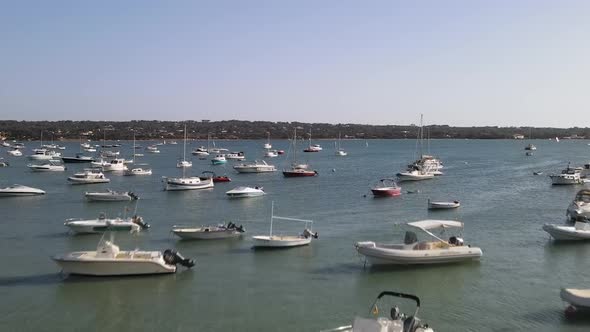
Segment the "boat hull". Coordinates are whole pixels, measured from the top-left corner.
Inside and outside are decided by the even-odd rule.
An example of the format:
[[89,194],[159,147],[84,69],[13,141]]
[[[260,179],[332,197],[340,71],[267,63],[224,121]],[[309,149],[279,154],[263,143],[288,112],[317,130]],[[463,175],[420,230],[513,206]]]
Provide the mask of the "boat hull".
[[171,231],[176,235],[183,239],[200,240],[211,240],[222,239],[235,238],[240,237],[242,233],[234,230],[212,231],[196,231],[184,230],[180,229]]
[[371,188],[372,194],[376,197],[391,197],[400,196],[401,194],[401,188],[387,189],[377,188],[373,188],[372,190]]
[[234,167],[235,170],[239,173],[258,173],[275,172],[277,168],[271,167]]
[[92,158],[88,159],[83,159],[72,157],[63,157],[61,158],[64,164],[65,163],[89,163],[94,161]]
[[69,274],[95,276],[114,276],[137,275],[163,274],[176,273],[176,267],[158,261],[150,260],[125,260],[119,259],[91,260],[77,260],[71,257],[77,253],[73,253],[65,256],[56,256],[52,258],[62,269],[63,273]]
[[319,174],[315,171],[311,171],[304,170],[300,171],[284,171],[282,172],[284,176],[285,177],[311,177],[316,176]]
[[562,288],[560,294],[562,300],[570,304],[579,309],[582,309],[586,311],[590,310],[590,289],[574,289]]
[[170,191],[194,190],[196,190],[214,188],[214,182],[210,179],[208,180],[202,181],[198,183],[184,183],[172,181],[167,181],[166,183],[165,190]]
[[468,261],[477,260],[482,256],[482,252],[480,248],[463,246],[459,247],[452,247],[448,249],[414,250],[392,249],[380,247],[371,242],[367,245],[357,243],[356,248],[358,252],[366,257],[367,261],[373,265],[414,265],[441,264],[458,263]]
[[106,183],[110,182],[110,179],[83,179],[71,178],[71,177],[67,179],[72,184],[78,185],[87,184],[93,184]]
[[578,230],[573,226],[565,226],[550,224],[546,224],[543,226],[543,230],[550,234],[555,240],[568,241],[573,241],[590,240],[590,231],[586,230]]
[[402,173],[398,173],[397,176],[400,182],[401,181],[420,181],[424,180],[433,179],[435,175],[431,174],[418,174]]
[[0,192],[0,197],[9,197],[14,196],[12,197],[31,196],[43,195],[46,193],[44,192]]
[[88,201],[102,201],[106,202],[123,201],[130,201],[134,199],[131,196],[127,195],[120,195],[98,194],[88,193],[84,195]]
[[252,238],[254,242],[253,247],[256,248],[283,248],[296,247],[300,246],[309,245],[311,241],[311,237],[307,238],[302,237],[286,236],[271,236],[273,237],[265,236],[253,236]]

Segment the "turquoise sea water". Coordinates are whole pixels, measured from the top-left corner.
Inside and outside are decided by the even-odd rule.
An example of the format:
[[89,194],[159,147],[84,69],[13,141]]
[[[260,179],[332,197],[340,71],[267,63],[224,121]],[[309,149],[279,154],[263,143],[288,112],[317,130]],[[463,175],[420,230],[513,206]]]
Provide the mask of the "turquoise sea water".
[[[0,261],[0,331],[110,330],[115,331],[316,331],[349,324],[356,313],[366,315],[373,299],[381,290],[394,290],[417,294],[423,301],[420,317],[438,331],[590,331],[590,322],[570,322],[563,317],[564,305],[559,298],[560,287],[590,288],[590,243],[554,244],[540,228],[544,222],[563,222],[566,208],[580,186],[551,187],[548,174],[564,168],[568,161],[578,165],[590,160],[588,141],[534,141],[538,148],[533,157],[525,157],[523,141],[433,140],[430,149],[445,162],[444,176],[417,183],[402,183],[403,191],[420,189],[420,193],[389,199],[373,199],[367,189],[380,178],[392,176],[414,158],[415,140],[383,140],[373,141],[342,141],[342,147],[350,153],[348,157],[335,157],[331,141],[317,141],[324,146],[324,152],[298,155],[319,171],[319,177],[286,179],[280,174],[236,174],[229,163],[224,166],[211,166],[209,161],[192,157],[194,165],[188,172],[195,175],[207,170],[229,175],[234,182],[217,184],[212,191],[163,192],[161,177],[181,174],[175,165],[183,144],[162,146],[160,155],[145,154],[141,159],[155,170],[151,177],[127,177],[110,174],[111,184],[71,187],[65,178],[85,166],[68,164],[66,173],[31,173],[25,166],[29,161],[2,153],[12,166],[0,169],[0,187],[16,183],[46,189],[46,196],[0,199]],[[134,191],[141,197],[137,211],[153,228],[138,235],[117,234],[117,242],[122,249],[162,250],[171,247],[196,260],[197,266],[173,275],[117,278],[63,277],[49,256],[74,250],[94,250],[100,236],[71,236],[62,224],[66,218],[122,214],[124,203],[85,203],[83,192],[109,188]],[[394,224],[427,218],[458,219],[465,223],[464,237],[467,243],[481,247],[484,253],[480,262],[454,265],[376,269],[364,266],[352,245],[358,240],[401,241],[403,232]],[[274,200],[276,215],[314,220],[320,238],[307,247],[276,251],[252,251],[250,236],[268,233],[270,206]],[[180,241],[169,232],[173,224],[214,224],[229,220],[245,226],[247,231],[241,240],[208,242]],[[225,197],[225,191],[240,185],[264,185],[267,196],[233,201]],[[249,160],[261,158],[263,141],[229,141],[216,144],[237,151],[244,151]],[[428,212],[425,203],[429,199],[460,199],[463,207],[455,211]],[[277,221],[274,231],[300,233],[302,225]],[[279,168],[285,165],[286,155],[269,160]],[[272,141],[275,148],[288,150],[288,141]],[[69,143],[65,155],[77,153],[78,143]],[[131,156],[131,144],[124,141],[123,154]],[[30,141],[27,153],[39,144]],[[533,171],[544,171],[543,176],[533,176]],[[204,142],[190,142],[191,149]]]

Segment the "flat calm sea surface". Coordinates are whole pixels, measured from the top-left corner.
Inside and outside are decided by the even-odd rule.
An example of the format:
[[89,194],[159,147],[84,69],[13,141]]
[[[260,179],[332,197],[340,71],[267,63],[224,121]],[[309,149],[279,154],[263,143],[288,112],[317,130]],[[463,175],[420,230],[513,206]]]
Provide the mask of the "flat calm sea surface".
[[[531,157],[525,157],[525,141],[503,140],[431,140],[431,152],[443,159],[445,175],[428,181],[401,184],[404,194],[398,198],[374,199],[368,189],[383,177],[391,177],[414,159],[415,140],[384,140],[372,141],[344,140],[341,147],[350,153],[347,157],[334,156],[333,141],[316,141],[325,147],[321,153],[300,153],[304,145],[299,143],[298,156],[320,172],[315,178],[284,178],[280,172],[265,174],[237,174],[232,168],[233,161],[219,167],[191,155],[194,165],[186,173],[196,175],[208,169],[232,177],[232,183],[219,183],[210,191],[163,192],[161,177],[180,175],[175,163],[182,154],[182,143],[161,146],[159,155],[145,153],[137,162],[151,165],[153,176],[129,177],[107,173],[111,184],[71,186],[65,179],[85,165],[67,164],[68,170],[62,173],[30,173],[25,157],[11,157],[0,151],[11,167],[0,168],[0,188],[16,183],[41,188],[48,193],[41,197],[0,198],[0,331],[317,331],[350,324],[356,314],[367,316],[374,297],[383,289],[418,294],[423,303],[419,316],[437,331],[590,331],[590,321],[568,321],[563,316],[564,303],[559,298],[560,287],[590,288],[590,243],[555,244],[541,228],[545,222],[563,223],[566,209],[580,186],[551,187],[548,174],[562,170],[570,160],[574,166],[590,161],[588,141],[533,141],[538,148]],[[172,248],[196,260],[196,267],[171,275],[116,278],[64,277],[50,256],[71,251],[96,250],[99,235],[73,236],[63,224],[66,218],[96,218],[102,211],[113,217],[124,213],[125,203],[86,203],[83,192],[108,189],[133,191],[141,197],[136,210],[153,227],[138,234],[116,233],[116,243],[123,249],[162,250]],[[466,243],[481,247],[484,254],[480,262],[450,265],[375,269],[365,265],[353,246],[356,241],[403,242],[403,230],[395,224],[429,218],[462,220],[465,224],[464,237]],[[320,235],[310,246],[278,251],[252,251],[251,236],[268,234],[271,201],[275,202],[276,215],[314,220],[314,228]],[[226,241],[180,241],[170,232],[172,225],[208,225],[230,220],[247,228],[243,239]],[[218,141],[217,146],[244,152],[249,160],[263,158],[263,141]],[[239,185],[264,186],[267,196],[247,199],[227,199],[225,192]],[[453,211],[427,212],[427,198],[439,200],[461,200],[462,207]],[[304,225],[286,221],[275,221],[275,233],[300,233]],[[287,155],[267,160],[281,169],[286,165]],[[78,152],[79,144],[72,141],[62,153],[67,156]],[[131,142],[123,142],[122,155],[131,157]],[[274,148],[288,150],[288,141],[274,140]],[[40,143],[27,142],[26,156]],[[204,142],[190,142],[190,150]],[[544,171],[542,176],[534,176],[532,171]]]

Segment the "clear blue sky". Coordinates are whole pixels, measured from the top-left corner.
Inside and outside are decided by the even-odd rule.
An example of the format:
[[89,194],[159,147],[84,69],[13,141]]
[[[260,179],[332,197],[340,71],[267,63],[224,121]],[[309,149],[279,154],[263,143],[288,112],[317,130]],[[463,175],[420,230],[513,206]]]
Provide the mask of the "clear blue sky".
[[423,112],[427,123],[458,125],[479,125],[590,126],[590,1],[493,0],[371,1],[281,1],[145,1],[2,1],[0,10],[0,119],[35,120],[82,119],[103,120],[158,119],[164,120],[203,119],[219,120],[230,119],[345,123],[396,124],[416,123]]

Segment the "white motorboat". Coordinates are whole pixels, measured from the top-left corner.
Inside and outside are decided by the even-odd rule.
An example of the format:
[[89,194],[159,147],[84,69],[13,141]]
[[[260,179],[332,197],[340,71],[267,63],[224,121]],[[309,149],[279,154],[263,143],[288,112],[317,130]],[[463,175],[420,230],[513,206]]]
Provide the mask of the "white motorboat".
[[173,226],[172,232],[176,235],[183,239],[205,240],[214,239],[223,239],[240,237],[245,231],[244,227],[242,225],[238,226],[231,222],[226,225],[210,226],[193,227],[187,226]]
[[271,158],[278,157],[278,151],[276,150],[267,150],[265,153],[264,157],[267,158]]
[[264,192],[262,187],[253,187],[255,188],[250,187],[240,186],[226,192],[226,195],[230,197],[231,198],[239,198],[256,197],[265,195],[265,192]]
[[[263,235],[253,236],[252,238],[254,242],[253,247],[256,248],[284,248],[308,245],[311,243],[312,238],[318,238],[318,234],[313,232],[311,226],[313,222],[312,220],[308,220],[274,216],[274,201],[271,206],[270,230],[269,235]],[[283,220],[301,222],[305,223],[305,227],[303,233],[300,235],[273,235],[273,223],[274,219]]]
[[393,197],[401,195],[401,187],[397,185],[394,179],[381,179],[377,185],[371,188],[372,194],[376,197]]
[[457,200],[453,201],[432,201],[428,198],[428,209],[432,210],[439,209],[452,209],[460,207],[460,201]]
[[177,166],[177,168],[183,168],[192,167],[192,162],[186,160],[186,147],[187,135],[186,124],[185,124],[184,128],[184,132],[183,151],[183,159],[178,161]]
[[135,176],[148,175],[152,175],[152,170],[150,169],[138,167],[137,168],[133,168],[124,172],[124,175],[129,176]]
[[40,164],[31,164],[27,165],[32,171],[39,172],[62,172],[66,170],[66,167],[58,161],[53,160],[49,160],[49,162],[48,163]]
[[261,160],[256,160],[253,162],[248,162],[240,164],[234,165],[233,168],[239,173],[258,173],[275,172],[277,168],[273,165],[268,165],[265,161]]
[[[415,295],[389,291],[383,291],[377,297],[370,308],[370,312],[371,318],[366,318],[358,316],[354,318],[353,325],[343,326],[333,329],[321,331],[322,332],[433,332],[435,331],[426,324],[423,324],[418,317],[418,313],[420,308],[420,299]],[[413,315],[408,316],[401,312],[397,305],[390,308],[386,307],[387,310],[381,309],[378,305],[379,300],[385,296],[397,297],[405,299],[410,299],[416,302],[416,308]],[[389,314],[389,316],[378,316],[382,313]]]
[[224,164],[228,161],[227,160],[224,154],[219,154],[212,158],[211,161],[213,165],[216,165]]
[[128,168],[125,164],[125,159],[121,158],[115,158],[117,159],[112,159],[107,163],[102,166],[104,172],[122,172],[127,170]]
[[97,219],[89,219],[71,218],[66,220],[64,224],[67,227],[76,234],[91,234],[102,233],[106,231],[132,231],[136,232],[142,230],[148,229],[150,225],[144,222],[142,217],[135,215],[133,217],[119,218],[107,218],[105,214],[101,213]]
[[21,151],[19,149],[15,148],[12,150],[7,151],[7,154],[15,157],[18,157],[23,155]]
[[136,200],[140,198],[132,192],[120,192],[114,191],[110,189],[106,189],[108,190],[104,192],[85,192],[85,198],[89,201],[127,201]]
[[206,189],[213,188],[214,184],[213,179],[207,179],[203,180],[198,177],[185,177],[184,175],[181,177],[176,177],[164,178],[165,190],[169,191],[192,190]]
[[424,264],[436,264],[461,262],[479,259],[482,255],[481,248],[464,245],[462,238],[454,235],[450,237],[448,241],[441,238],[433,233],[434,230],[445,230],[454,228],[459,229],[463,229],[463,223],[458,221],[444,220],[423,220],[405,224],[416,230],[420,230],[433,239],[429,241],[418,241],[418,237],[414,231],[407,231],[405,237],[403,244],[383,244],[370,241],[364,242],[357,242],[355,245],[357,252],[365,256],[368,262],[374,265],[401,265]]
[[568,164],[567,168],[563,170],[560,174],[553,174],[549,176],[552,182],[552,185],[572,185],[579,184],[583,183],[581,176],[581,169],[577,168],[573,168]]
[[244,160],[245,158],[244,152],[232,152],[224,155],[227,160]]
[[31,155],[28,156],[29,159],[34,160],[45,160],[56,159],[62,156],[61,155],[61,154],[52,150],[38,149],[36,149],[35,153]]
[[566,215],[569,221],[574,221],[584,219],[590,219],[590,189],[581,189],[576,195],[574,199],[567,209]]
[[69,181],[73,184],[89,184],[106,183],[110,182],[110,179],[106,178],[100,169],[95,169],[89,168],[91,169],[86,169],[82,172],[76,173],[72,176],[68,178],[68,182]]
[[10,143],[6,142],[7,141],[2,141],[1,145],[4,147],[9,147],[11,146]]
[[4,188],[0,188],[0,197],[15,196],[25,196],[42,195],[46,192],[40,189],[26,186],[17,184]]
[[305,152],[319,152],[323,150],[323,148],[318,144],[312,144],[312,134],[311,129],[310,127],[309,136],[309,143],[308,147],[303,150]]
[[416,165],[411,165],[411,169],[409,169],[403,172],[398,173],[397,176],[399,181],[418,181],[430,179],[434,178],[435,175],[433,173],[426,170],[420,166]]
[[560,292],[560,296],[562,300],[570,304],[566,309],[566,315],[571,315],[580,312],[586,315],[590,310],[590,289],[582,289],[562,288]]
[[564,225],[548,224],[543,225],[543,230],[550,234],[555,240],[565,241],[584,240],[590,240],[590,224],[587,222],[582,222],[576,221],[573,226]]
[[192,151],[193,156],[194,155],[201,156],[208,156],[209,154],[209,153],[206,148],[202,147],[200,147]]
[[95,251],[86,251],[72,252],[62,255],[58,255],[51,258],[62,268],[62,273],[71,274],[98,276],[109,276],[140,275],[174,273],[177,269],[177,264],[190,268],[194,266],[194,262],[183,257],[175,251],[167,250],[163,252],[157,251],[142,251],[138,250],[126,251],[122,251],[114,243],[112,233],[111,234],[111,239],[107,241],[103,235]]

